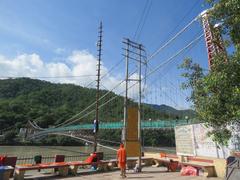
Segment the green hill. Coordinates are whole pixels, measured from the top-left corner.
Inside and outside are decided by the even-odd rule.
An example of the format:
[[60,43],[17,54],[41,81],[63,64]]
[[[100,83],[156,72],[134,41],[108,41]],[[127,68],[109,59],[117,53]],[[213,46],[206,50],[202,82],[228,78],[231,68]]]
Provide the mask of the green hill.
[[195,111],[191,110],[192,109],[178,110],[170,106],[168,106],[163,104],[161,105],[151,105],[153,108],[158,110],[162,113],[164,113],[171,114],[171,115],[176,117],[179,118],[185,118],[187,116],[189,118],[191,118],[195,116]]
[[[79,86],[68,84],[55,84],[48,82],[39,80],[35,80],[26,78],[19,78],[21,79],[16,79],[0,80],[0,114],[1,128],[5,128],[12,125],[21,126],[25,124],[29,120],[35,120],[42,127],[47,127],[50,125],[56,125],[71,117],[79,112],[85,108],[94,101],[95,97],[95,89],[85,88]],[[105,92],[102,90],[101,94]]]
[[[96,90],[91,88],[85,88],[80,86],[69,84],[57,84],[39,80],[26,78],[18,78],[16,79],[12,79],[0,80],[0,130],[10,127],[10,131],[18,132],[20,128],[25,126],[28,120],[34,121],[41,127],[45,128],[57,125],[72,117],[86,108],[95,101]],[[116,97],[113,101],[107,104],[102,108],[100,110],[100,122],[113,121],[118,121],[123,119],[123,106],[124,98],[111,92],[100,101],[100,106],[114,97]],[[156,119],[169,119],[184,118],[186,114],[192,115],[193,112],[188,110],[184,113],[166,105],[159,105],[143,104],[142,107],[143,112],[142,114],[142,118],[155,120]],[[93,105],[87,112],[94,112],[86,116],[86,112],[78,116],[76,117],[81,119],[75,123],[91,123],[95,117],[95,105]],[[107,93],[109,91],[102,90],[100,93],[100,97]],[[130,100],[129,101],[130,106],[136,106],[138,105]]]
[[[46,127],[58,124],[78,113],[83,110],[95,101],[96,90],[91,88],[86,88],[70,84],[56,84],[44,81],[26,78],[14,79],[0,80],[0,115],[1,129],[3,129],[14,125],[18,128],[25,125],[28,120],[33,120],[37,122],[39,126]],[[143,104],[144,118],[152,118],[152,113],[156,119],[177,118],[175,117],[182,118],[188,114],[191,118],[193,115],[193,111],[189,110],[183,111],[179,111],[171,107],[164,105],[155,105]],[[118,96],[115,100],[108,104],[100,110],[100,118],[104,121],[119,121],[123,116],[123,97]],[[80,122],[91,122],[94,118],[94,112],[88,116],[84,117]],[[117,95],[111,92],[110,94],[100,101],[100,105]],[[95,107],[94,105],[88,111],[94,111]],[[108,92],[106,91],[101,91],[100,96]],[[132,105],[137,105],[132,102],[129,103]]]

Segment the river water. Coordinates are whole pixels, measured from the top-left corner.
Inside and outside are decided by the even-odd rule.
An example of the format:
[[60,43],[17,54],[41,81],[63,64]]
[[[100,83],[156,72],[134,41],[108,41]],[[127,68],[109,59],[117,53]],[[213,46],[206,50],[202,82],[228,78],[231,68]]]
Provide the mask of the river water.
[[[34,156],[39,155],[41,155],[43,158],[42,162],[51,162],[55,161],[55,155],[65,155],[65,161],[72,161],[85,160],[93,150],[93,146],[0,146],[0,155],[15,156],[17,157],[17,164],[30,164],[34,163]],[[103,152],[104,154],[104,159],[108,159],[115,158],[116,156],[116,151],[111,150],[109,149],[98,147],[98,152]]]
[[[4,155],[22,157],[32,157],[36,155],[49,156],[54,156],[57,154],[61,154],[68,156],[75,156],[84,154],[88,154],[92,152],[93,151],[93,147],[91,146],[0,146],[0,155]],[[99,146],[98,151],[101,151],[107,154],[112,154],[116,153],[115,151],[104,148],[100,148]]]
[[[0,146],[0,155],[4,155],[21,157],[32,157],[36,155],[49,156],[54,156],[57,154],[62,154],[68,156],[75,156],[79,155],[88,154],[92,152],[94,147],[90,146]],[[175,148],[173,147],[160,147],[162,148],[145,147],[144,150],[148,152],[158,152],[162,151],[170,153],[175,153]],[[109,149],[98,147],[98,151],[104,152],[104,154],[114,154],[117,152],[110,149]],[[112,147],[116,149],[118,148],[116,147]]]
[[[0,146],[0,155],[15,156],[17,157],[17,164],[33,164],[34,162],[34,156],[38,155],[42,155],[43,159],[42,162],[45,163],[50,162],[54,162],[55,160],[55,155],[65,155],[65,161],[74,161],[85,160],[93,150],[93,146]],[[175,153],[175,148],[173,147],[163,147],[159,148],[155,147],[144,147],[143,150],[145,152],[155,152],[159,153],[160,152]],[[112,148],[116,149],[119,147],[111,147],[111,149],[104,148],[100,147],[98,147],[97,151],[99,152],[103,152],[104,154],[104,159],[109,159],[116,158],[116,151],[112,150]]]

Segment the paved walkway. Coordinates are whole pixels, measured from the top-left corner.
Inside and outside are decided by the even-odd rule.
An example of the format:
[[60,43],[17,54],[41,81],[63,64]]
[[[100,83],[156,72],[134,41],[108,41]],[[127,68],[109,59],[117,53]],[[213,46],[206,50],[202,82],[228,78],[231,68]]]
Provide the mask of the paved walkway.
[[[180,176],[180,172],[173,172],[175,173],[163,171],[166,169],[161,168],[147,167],[143,169],[143,172],[139,173],[135,173],[131,170],[127,172],[127,178],[125,179],[148,180],[175,180],[204,180],[202,179],[211,180],[223,180],[223,178],[205,178],[201,176],[194,177],[186,176]],[[77,176],[74,177],[72,176],[62,178],[57,176],[47,177],[42,176],[41,178],[31,178],[29,179],[40,180],[51,180],[55,179],[78,180],[115,180],[122,179],[120,176],[120,171],[110,171],[112,172],[99,173],[81,174],[81,173]]]

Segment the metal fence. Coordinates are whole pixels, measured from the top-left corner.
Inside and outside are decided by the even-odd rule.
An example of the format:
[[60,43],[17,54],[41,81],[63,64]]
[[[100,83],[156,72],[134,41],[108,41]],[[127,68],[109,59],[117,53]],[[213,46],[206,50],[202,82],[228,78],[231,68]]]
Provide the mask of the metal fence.
[[[65,156],[65,162],[76,161],[81,161],[86,159],[89,155],[88,154],[84,154],[82,155],[71,155]],[[35,164],[34,157],[20,157],[17,159],[17,163],[18,165],[23,164]],[[56,162],[55,161],[55,156],[43,156],[42,159],[42,163]],[[104,160],[111,159],[116,157],[116,154],[104,154]]]
[[[178,125],[185,125],[193,123],[189,120],[184,120],[184,119],[182,120],[162,120],[146,121],[142,121],[142,128],[173,128]],[[74,125],[65,127],[53,128],[49,128],[35,134],[41,135],[42,134],[58,132],[67,131],[72,131],[81,129],[84,130],[89,130],[93,129],[93,125],[91,124],[82,124],[78,125]],[[101,129],[121,129],[123,126],[123,122],[108,122],[104,123],[104,122],[99,125],[100,130]]]

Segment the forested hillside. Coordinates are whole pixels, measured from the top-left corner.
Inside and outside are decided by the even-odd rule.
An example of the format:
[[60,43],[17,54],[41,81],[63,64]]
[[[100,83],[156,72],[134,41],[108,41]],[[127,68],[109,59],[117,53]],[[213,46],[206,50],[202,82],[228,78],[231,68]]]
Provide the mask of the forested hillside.
[[[0,129],[11,127],[10,131],[18,131],[20,127],[24,127],[28,120],[35,121],[40,127],[47,128],[47,127],[57,125],[62,122],[83,110],[95,101],[96,89],[86,88],[70,84],[55,84],[45,81],[37,80],[26,78],[14,79],[0,80]],[[186,114],[192,116],[192,113],[180,113],[172,107],[164,106],[163,107],[144,104],[143,106],[144,112],[144,118],[149,119],[153,113],[156,119],[168,119],[183,118]],[[113,101],[100,110],[100,119],[104,119],[104,121],[118,121],[123,115],[123,97],[119,96]],[[94,118],[94,112],[92,114],[78,121],[78,123],[91,122]],[[102,102],[105,101],[117,95],[111,92]],[[99,96],[101,96],[108,91],[101,91]],[[96,106],[94,106],[89,110],[94,110]],[[130,101],[133,106],[135,104]]]

